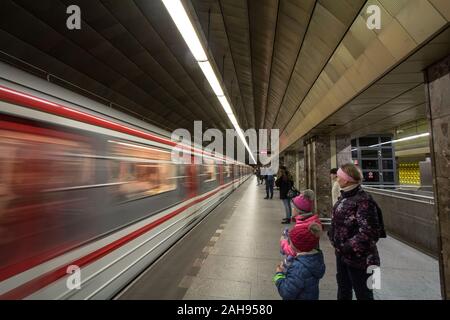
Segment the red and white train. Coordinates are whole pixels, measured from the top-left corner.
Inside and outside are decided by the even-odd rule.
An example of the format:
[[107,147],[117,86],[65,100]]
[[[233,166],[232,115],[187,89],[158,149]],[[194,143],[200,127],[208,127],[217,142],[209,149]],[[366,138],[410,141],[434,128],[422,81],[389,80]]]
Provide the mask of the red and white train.
[[[0,299],[107,299],[112,297],[163,253],[251,174],[251,167],[241,163],[226,163],[223,157],[209,156],[210,162],[202,165],[188,164],[174,164],[171,160],[172,143],[169,133],[50,83],[4,64],[0,64]],[[73,265],[79,269],[81,284],[79,289],[71,287]]]

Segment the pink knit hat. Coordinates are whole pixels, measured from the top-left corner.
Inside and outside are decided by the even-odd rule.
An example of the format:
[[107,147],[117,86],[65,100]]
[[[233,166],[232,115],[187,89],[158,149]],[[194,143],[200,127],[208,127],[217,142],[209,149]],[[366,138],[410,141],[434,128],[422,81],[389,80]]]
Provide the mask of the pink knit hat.
[[304,191],[298,196],[292,199],[292,201],[295,207],[300,210],[306,212],[312,212],[313,208],[313,206],[314,192],[309,189]]

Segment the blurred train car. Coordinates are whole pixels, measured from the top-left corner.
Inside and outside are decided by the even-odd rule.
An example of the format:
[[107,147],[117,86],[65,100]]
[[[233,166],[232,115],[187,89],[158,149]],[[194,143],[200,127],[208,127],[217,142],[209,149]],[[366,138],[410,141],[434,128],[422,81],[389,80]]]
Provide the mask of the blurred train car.
[[[175,143],[170,140],[170,134],[105,106],[4,64],[0,64],[0,299],[109,299],[153,262],[250,175],[250,167],[238,162],[228,163],[223,156],[209,156],[203,165],[176,164],[171,161],[171,151]],[[73,288],[78,274],[81,281],[80,289]],[[75,267],[80,268],[80,273],[71,274]]]

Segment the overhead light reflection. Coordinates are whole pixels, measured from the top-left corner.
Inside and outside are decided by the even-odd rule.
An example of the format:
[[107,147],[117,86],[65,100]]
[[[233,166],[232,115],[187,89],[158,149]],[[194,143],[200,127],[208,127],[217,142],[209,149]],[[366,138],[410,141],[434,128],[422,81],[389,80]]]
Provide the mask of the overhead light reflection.
[[387,144],[394,143],[411,140],[423,137],[429,136],[429,133],[422,133],[424,134],[420,134],[407,137],[402,138],[389,141],[377,144],[375,144],[368,147],[374,147],[381,146]]

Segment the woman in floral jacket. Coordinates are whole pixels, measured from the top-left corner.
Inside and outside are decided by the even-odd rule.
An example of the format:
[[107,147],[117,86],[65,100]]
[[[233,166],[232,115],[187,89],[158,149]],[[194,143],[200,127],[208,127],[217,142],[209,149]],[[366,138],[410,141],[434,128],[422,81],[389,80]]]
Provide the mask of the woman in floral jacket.
[[380,261],[376,243],[385,231],[382,224],[381,214],[377,205],[370,195],[363,190],[360,184],[362,180],[362,174],[356,166],[350,163],[341,166],[337,173],[337,180],[341,189],[341,195],[332,210],[332,222],[329,237],[335,249],[337,266],[338,300],[351,300],[353,289],[358,300],[362,299],[373,300],[373,291],[367,286],[367,281],[370,276],[367,272],[369,266],[380,266]]

